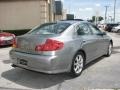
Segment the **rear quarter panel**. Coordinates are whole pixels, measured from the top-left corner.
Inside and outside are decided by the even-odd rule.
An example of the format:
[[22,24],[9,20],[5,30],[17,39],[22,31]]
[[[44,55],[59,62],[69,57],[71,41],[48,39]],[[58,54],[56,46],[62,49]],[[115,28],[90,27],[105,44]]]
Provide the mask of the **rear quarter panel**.
[[74,36],[74,25],[70,26],[60,37],[57,37],[51,38],[59,41],[62,41],[64,44],[64,46],[61,50],[55,51],[55,55],[58,56],[58,62],[59,60],[58,64],[58,67],[65,68],[69,69],[70,70],[73,58],[76,53],[81,47],[82,40],[80,38],[76,38],[76,36]]

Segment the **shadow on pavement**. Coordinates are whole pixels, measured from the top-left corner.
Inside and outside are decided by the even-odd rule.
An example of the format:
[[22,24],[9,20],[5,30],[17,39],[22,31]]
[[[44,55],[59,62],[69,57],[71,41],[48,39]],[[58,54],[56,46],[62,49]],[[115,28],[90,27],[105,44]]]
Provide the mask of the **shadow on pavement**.
[[85,70],[86,69],[100,61],[105,58],[105,56],[101,56],[103,57],[100,57],[92,61],[85,66]]
[[[113,47],[113,49],[112,54],[116,54],[120,53],[120,46],[117,46]],[[119,50],[119,51],[118,52],[118,50]]]
[[0,87],[0,90],[33,90],[31,89],[22,89],[12,88]]
[[40,73],[26,70],[18,68],[15,69],[12,69],[8,71],[2,73],[2,77],[15,83],[19,85],[21,85],[29,88],[38,89],[42,89],[51,87],[57,85],[57,88],[60,88],[61,84],[66,80],[71,79],[73,78],[66,73],[64,74],[60,74],[52,75]]
[[[75,79],[68,74],[70,73],[55,74],[53,75],[45,74],[37,72],[26,70],[18,68],[15,69],[12,69],[8,71],[2,73],[2,77],[15,83],[19,85],[21,85],[29,88],[38,89],[51,88],[49,87],[56,86],[57,84],[57,89],[55,90],[59,90],[60,86],[61,88],[62,83],[66,81],[67,80]],[[104,57],[105,56],[101,57],[93,61],[86,65],[85,69],[89,68],[89,67],[98,62],[104,58]]]
[[120,35],[120,33],[117,33],[117,35]]
[[116,49],[120,49],[120,46],[115,46],[114,45],[113,50]]
[[6,45],[4,46],[0,46],[0,49],[4,48],[8,48],[12,46],[10,45]]
[[9,60],[3,60],[2,62],[5,64],[10,64],[12,62]]

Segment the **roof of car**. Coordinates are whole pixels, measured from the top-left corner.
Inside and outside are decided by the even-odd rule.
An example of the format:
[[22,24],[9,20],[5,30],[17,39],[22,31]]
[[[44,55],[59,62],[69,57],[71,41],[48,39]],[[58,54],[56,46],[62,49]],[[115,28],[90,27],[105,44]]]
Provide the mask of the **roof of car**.
[[58,21],[58,23],[68,23],[73,24],[78,22],[82,22],[89,23],[87,21],[83,21],[75,20],[60,20],[62,21]]

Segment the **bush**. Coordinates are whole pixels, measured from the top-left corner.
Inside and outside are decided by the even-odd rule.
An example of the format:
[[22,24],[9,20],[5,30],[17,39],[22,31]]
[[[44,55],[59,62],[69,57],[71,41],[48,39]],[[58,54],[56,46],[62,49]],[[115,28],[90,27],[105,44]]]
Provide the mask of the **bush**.
[[22,35],[26,33],[32,29],[23,29],[21,30],[2,30],[3,32],[7,32],[15,34],[17,36]]

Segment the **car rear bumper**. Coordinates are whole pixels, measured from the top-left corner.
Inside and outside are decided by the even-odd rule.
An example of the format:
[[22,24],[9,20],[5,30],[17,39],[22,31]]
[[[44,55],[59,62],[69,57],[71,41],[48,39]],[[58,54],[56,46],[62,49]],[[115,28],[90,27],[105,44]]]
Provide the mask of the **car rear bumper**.
[[[69,71],[66,69],[61,69],[63,68],[58,66],[63,66],[58,64],[60,64],[59,61],[58,57],[56,56],[51,56],[37,55],[30,54],[18,52],[11,50],[10,53],[11,60],[13,65],[17,65],[15,66],[30,70],[41,72],[51,74],[60,73]],[[20,60],[24,60],[27,61],[27,65],[24,65],[20,64]]]

